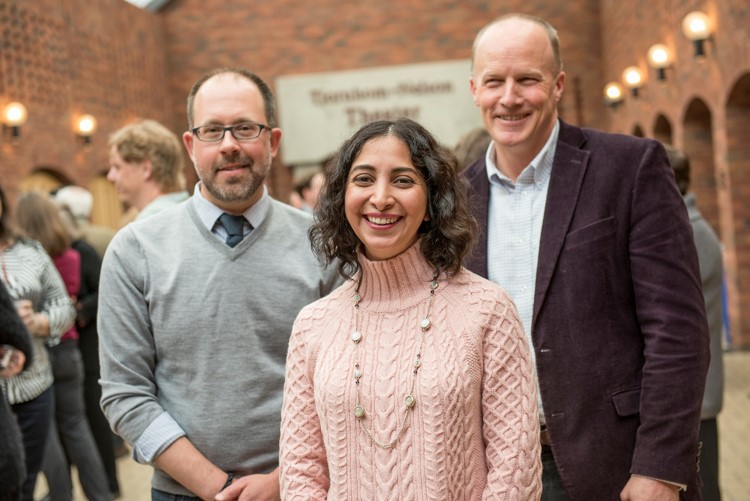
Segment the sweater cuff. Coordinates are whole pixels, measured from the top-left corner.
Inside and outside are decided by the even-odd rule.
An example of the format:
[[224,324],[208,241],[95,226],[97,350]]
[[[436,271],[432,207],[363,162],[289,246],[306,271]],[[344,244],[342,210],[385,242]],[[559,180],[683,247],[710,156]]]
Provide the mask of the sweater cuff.
[[133,445],[133,459],[140,464],[151,464],[155,458],[163,452],[175,441],[186,434],[173,418],[165,411],[150,424]]

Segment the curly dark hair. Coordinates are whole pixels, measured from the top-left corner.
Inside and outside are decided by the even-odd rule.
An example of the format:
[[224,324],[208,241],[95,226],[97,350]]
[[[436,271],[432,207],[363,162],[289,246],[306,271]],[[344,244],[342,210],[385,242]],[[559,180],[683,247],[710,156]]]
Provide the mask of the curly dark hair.
[[468,210],[466,181],[459,175],[455,156],[438,142],[423,126],[407,118],[402,118],[394,121],[377,121],[366,124],[343,143],[326,170],[324,186],[320,194],[319,202],[309,234],[313,250],[327,266],[338,259],[338,270],[344,276],[351,279],[361,270],[357,255],[362,244],[348,222],[345,212],[345,196],[350,169],[366,143],[373,139],[385,136],[394,136],[402,140],[409,150],[412,164],[421,174],[426,181],[429,220],[422,223],[419,232],[421,236],[421,251],[427,261],[434,267],[436,274],[445,273],[451,277],[461,270],[463,259],[472,247],[478,226]]

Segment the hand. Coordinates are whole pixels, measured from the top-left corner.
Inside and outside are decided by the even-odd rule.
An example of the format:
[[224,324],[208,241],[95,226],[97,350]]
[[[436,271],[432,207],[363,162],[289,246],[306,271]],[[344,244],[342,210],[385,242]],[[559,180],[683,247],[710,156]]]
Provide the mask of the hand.
[[[6,366],[0,371],[0,378],[4,379],[16,376],[22,371],[26,360],[24,353],[19,350],[16,350],[10,347],[6,347],[5,350],[10,350],[11,354]],[[4,351],[1,348],[0,352]]]
[[620,494],[621,501],[679,501],[679,490],[678,486],[657,480],[640,476],[632,476]]
[[32,301],[23,299],[15,301],[16,308],[19,315],[30,334],[43,337],[49,335],[49,322],[46,316],[42,313],[34,313]]
[[279,473],[278,468],[269,474],[256,474],[238,478],[228,487],[218,494],[215,498],[216,501],[280,501]]
[[27,327],[29,329],[29,323],[31,322],[34,315],[33,305],[31,301],[26,299],[22,299],[14,301],[17,312],[19,316]]

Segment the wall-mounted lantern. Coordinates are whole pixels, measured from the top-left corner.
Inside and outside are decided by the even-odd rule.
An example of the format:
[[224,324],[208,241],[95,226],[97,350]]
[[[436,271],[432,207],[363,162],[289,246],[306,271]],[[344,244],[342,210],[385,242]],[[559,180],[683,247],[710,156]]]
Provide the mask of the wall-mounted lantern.
[[609,106],[614,109],[622,103],[624,99],[624,94],[622,86],[616,82],[610,82],[605,86],[604,93],[604,97],[605,103]]
[[26,107],[22,103],[13,101],[9,103],[4,107],[2,116],[3,128],[10,130],[10,135],[14,140],[20,138],[21,127],[26,123],[28,116]]
[[651,67],[657,70],[657,76],[658,80],[662,81],[666,80],[666,70],[672,63],[672,56],[668,47],[662,44],[653,44],[648,51],[648,61]]
[[97,129],[97,123],[96,118],[89,114],[83,114],[75,121],[75,131],[78,136],[82,138],[84,144],[91,144],[91,137]]
[[639,91],[643,84],[644,79],[641,71],[638,67],[634,66],[630,66],[623,71],[622,78],[625,84],[631,91],[631,95],[636,99],[639,95]]
[[705,13],[698,11],[693,11],[686,15],[682,23],[682,30],[684,35],[694,43],[694,53],[696,57],[700,57],[705,56],[704,42],[710,38],[713,30],[711,20]]

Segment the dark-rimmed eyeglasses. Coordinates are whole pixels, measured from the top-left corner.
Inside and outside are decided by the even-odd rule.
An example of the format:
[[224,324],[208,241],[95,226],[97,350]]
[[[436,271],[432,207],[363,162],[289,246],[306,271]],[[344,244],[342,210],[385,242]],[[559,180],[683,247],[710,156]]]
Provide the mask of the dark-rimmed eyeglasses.
[[264,129],[271,130],[269,126],[252,122],[244,122],[229,126],[225,126],[218,124],[210,124],[194,128],[190,131],[196,136],[198,140],[205,142],[216,142],[224,139],[226,131],[229,131],[236,141],[247,141],[255,139],[259,137]]

